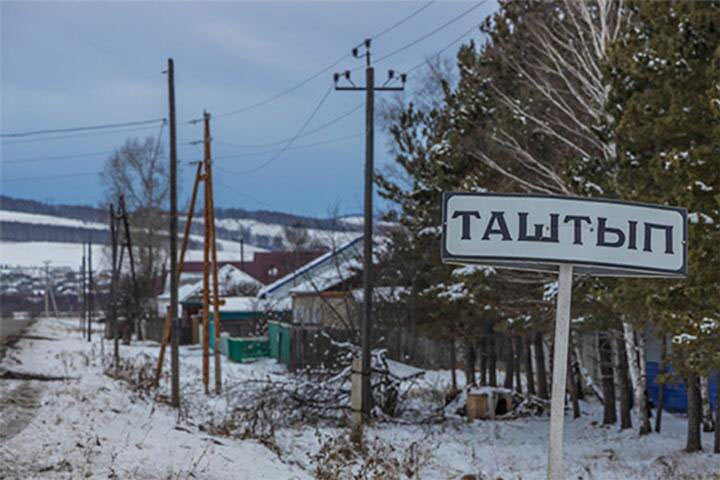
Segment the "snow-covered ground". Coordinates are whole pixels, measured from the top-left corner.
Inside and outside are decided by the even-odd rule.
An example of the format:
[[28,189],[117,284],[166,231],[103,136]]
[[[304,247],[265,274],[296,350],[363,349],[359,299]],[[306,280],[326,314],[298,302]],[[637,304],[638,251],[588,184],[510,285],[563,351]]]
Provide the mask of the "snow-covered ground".
[[[201,351],[193,347],[181,347],[182,409],[178,412],[142,391],[131,389],[128,383],[104,376],[102,363],[112,349],[109,341],[102,344],[97,334],[91,344],[81,339],[74,320],[40,320],[29,333],[36,337],[21,340],[0,364],[0,368],[69,377],[73,379],[53,382],[0,380],[0,478],[186,478],[219,479],[392,478],[459,479],[470,473],[478,478],[528,479],[545,478],[548,417],[530,417],[501,421],[478,421],[469,425],[462,416],[451,415],[441,424],[378,423],[366,430],[365,454],[349,451],[345,429],[320,425],[285,428],[275,432],[275,444],[268,447],[253,440],[210,435],[204,425],[217,424],[236,406],[243,404],[243,390],[252,380],[287,378],[284,368],[270,359],[248,364],[234,364],[223,358],[224,395],[206,397],[201,381]],[[600,427],[601,411],[599,404],[585,401],[581,419],[566,418],[565,459],[567,478],[598,479],[717,479],[720,474],[720,456],[710,453],[684,454],[686,420],[680,416],[664,414],[663,433],[640,437],[633,431],[619,432],[616,427]],[[449,372],[428,372],[412,393],[413,401],[431,405],[431,398],[448,385]],[[152,365],[158,349],[150,342],[127,347],[121,345],[121,358]],[[408,374],[417,369],[393,362],[394,373]],[[704,447],[711,452],[713,434],[703,434]],[[166,377],[159,390],[161,400],[169,393]]]
[[[0,246],[0,265],[20,267],[44,267],[44,261],[50,261],[50,267],[68,267],[78,269],[82,261],[83,243],[51,242],[15,242],[1,241]],[[218,249],[217,253],[219,261],[239,261],[241,248],[240,242],[225,240],[218,240]],[[92,248],[93,262],[96,267],[107,258],[107,253],[104,253],[105,246],[95,243]],[[251,262],[255,252],[263,252],[268,250],[245,243],[243,251],[245,261]],[[186,261],[201,261],[203,257],[203,250],[188,250]],[[203,237],[193,235],[193,240],[201,242]]]

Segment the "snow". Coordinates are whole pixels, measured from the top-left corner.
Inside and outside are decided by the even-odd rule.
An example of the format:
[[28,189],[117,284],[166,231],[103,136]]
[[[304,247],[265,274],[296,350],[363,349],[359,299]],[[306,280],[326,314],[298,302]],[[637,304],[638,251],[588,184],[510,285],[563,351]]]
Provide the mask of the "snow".
[[[165,404],[159,403],[129,390],[123,382],[111,379],[103,374],[100,339],[84,342],[75,328],[77,321],[47,319],[41,321],[31,329],[31,334],[55,339],[50,341],[25,339],[18,343],[22,350],[8,354],[1,366],[14,370],[73,377],[69,380],[54,382],[29,382],[40,391],[37,400],[38,408],[26,427],[16,435],[4,440],[0,449],[0,478],[42,479],[88,478],[92,479],[123,478],[163,479],[169,478],[301,480],[313,478],[297,466],[286,464],[273,452],[256,441],[213,436],[201,431],[193,421]],[[198,364],[198,351],[184,348],[180,350],[183,367],[183,398],[190,401],[192,382],[200,384],[198,376],[190,374],[189,364]],[[17,380],[3,380],[0,384],[0,395],[12,393],[21,384]],[[122,356],[148,354],[149,347],[123,347]],[[278,369],[275,364],[254,367],[267,375]],[[229,362],[225,366],[228,379],[240,377]],[[208,405],[217,402],[218,398],[209,398]],[[6,409],[0,422],[8,420]],[[109,351],[110,345],[107,341],[104,348]]]
[[89,222],[70,218],[55,216],[29,213],[5,210],[0,210],[0,221],[15,222],[48,225],[86,228],[104,230],[108,230],[108,225],[103,223]]
[[[44,261],[51,261],[50,267],[69,267],[75,269],[80,269],[83,253],[82,254],[83,243],[45,242],[14,242],[2,241],[0,245],[0,265],[31,267],[44,267]],[[92,247],[93,266],[101,265],[104,258],[103,252],[104,246],[95,243]]]
[[[201,381],[201,350],[192,346],[180,347],[182,409],[178,412],[161,400],[169,393],[168,380],[165,376],[158,391],[161,402],[103,374],[102,350],[109,354],[111,344],[95,335],[92,343],[81,339],[76,320],[41,319],[29,332],[37,337],[22,339],[0,363],[0,369],[69,376],[70,380],[50,382],[0,380],[0,433],[23,407],[33,410],[26,427],[0,444],[0,477],[29,479],[100,478],[135,478],[258,479],[314,479],[322,460],[340,462],[341,469],[328,478],[405,478],[405,472],[412,471],[416,479],[455,479],[474,474],[476,478],[545,479],[549,419],[546,415],[470,423],[450,409],[441,424],[411,424],[389,421],[377,421],[365,429],[366,460],[349,454],[347,450],[322,450],[347,438],[347,429],[328,425],[284,427],[274,435],[278,450],[271,450],[255,440],[210,434],[199,427],[208,419],[219,420],[243,400],[244,389],[254,380],[288,378],[284,367],[269,359],[241,365],[222,359],[225,394],[205,396]],[[564,453],[566,477],[605,480],[628,480],[677,478],[710,479],[720,471],[720,455],[710,453],[713,433],[701,433],[705,452],[690,454],[683,452],[687,424],[684,416],[664,413],[662,433],[639,437],[634,430],[618,431],[617,426],[602,426],[602,407],[594,401],[581,401],[582,417],[565,419]],[[427,371],[393,361],[388,363],[393,374],[405,376],[423,372],[410,398],[415,402],[423,402],[449,387],[449,370]],[[121,358],[137,361],[147,358],[153,364],[158,348],[153,342],[137,342],[131,346],[121,346]],[[364,467],[381,463],[397,467],[396,474],[352,476]],[[37,396],[13,403],[4,401],[24,384],[38,390]],[[464,385],[464,375],[457,371],[458,382]]]

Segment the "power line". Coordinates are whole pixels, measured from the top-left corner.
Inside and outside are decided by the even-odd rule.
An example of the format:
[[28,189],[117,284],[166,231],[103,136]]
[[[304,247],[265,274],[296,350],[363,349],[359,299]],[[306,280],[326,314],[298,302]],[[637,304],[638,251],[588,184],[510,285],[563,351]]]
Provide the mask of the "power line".
[[297,138],[299,138],[303,131],[312,120],[325,102],[334,88],[332,84],[325,93],[311,114],[303,124],[296,134],[288,140],[280,151],[279,151],[272,157],[258,166],[242,172],[233,172],[223,169],[224,172],[234,174],[247,174],[255,172],[268,166],[284,153]]
[[434,3],[435,3],[435,0],[431,0],[412,13],[407,16],[384,30],[369,38],[375,40],[388,33],[404,23],[423,11]]
[[[362,108],[364,106],[364,102],[363,102],[346,112],[321,125],[298,136],[293,139],[303,138],[318,132],[336,123]],[[283,144],[294,138],[292,137],[261,144],[236,144],[225,142],[216,142],[222,145],[243,148],[258,148],[269,147]]]
[[224,187],[233,191],[238,194],[251,200],[263,206],[268,208],[272,208],[272,206],[256,198],[241,191],[230,185],[224,183],[216,178],[213,178],[214,182]]
[[166,120],[163,118],[147,120],[127,122],[111,124],[106,124],[77,127],[54,129],[39,130],[16,133],[0,133],[0,137],[11,137],[15,138],[43,134],[48,134],[74,132],[81,131],[96,130],[144,125],[157,123]]
[[10,160],[1,159],[0,164],[10,164],[27,163],[36,162],[74,158],[88,157],[108,155],[114,153],[113,151],[104,151],[100,152],[86,153],[63,155],[43,157],[37,157],[20,159]]
[[480,26],[477,24],[472,27],[468,30],[431,56],[416,65],[405,71],[405,73],[409,73],[423,66],[427,65],[429,59],[438,57],[447,50],[454,45],[460,41]]
[[123,133],[135,131],[152,129],[156,128],[155,124],[150,126],[145,126],[109,131],[85,133],[79,134],[36,138],[24,140],[20,140],[9,142],[1,142],[5,145],[28,143],[42,141],[47,141],[60,140],[68,138],[73,138],[104,135]]
[[[351,56],[350,54],[345,54],[326,67],[297,84],[266,99],[226,113],[214,115],[214,118],[221,118],[249,111],[269,103],[281,97],[298,89],[327,72],[340,63]],[[433,4],[437,0],[431,0],[410,14],[389,27],[369,38],[374,40],[388,33],[414,17]],[[186,123],[194,123],[198,120],[191,120]]]
[[90,172],[58,175],[54,175],[34,177],[4,178],[0,179],[0,182],[4,183],[13,182],[27,181],[40,180],[50,180],[55,179],[77,177],[94,175],[98,175],[102,172],[95,171],[97,172]]
[[[359,137],[365,134],[362,133],[355,134],[317,142],[289,147],[285,150],[291,150],[307,148],[328,144]],[[214,157],[214,160],[218,160],[234,158],[242,158],[267,154],[268,153],[275,153],[280,149],[272,149],[270,150],[266,150],[242,154],[236,155],[225,155],[217,157]],[[215,140],[216,143],[227,145],[227,144],[219,142]]]
[[[481,6],[486,3],[487,0],[483,0],[449,20],[433,30],[423,35],[409,43],[390,52],[374,60],[375,64],[380,62],[397,54],[419,43],[442,30],[470,13]],[[355,70],[363,68],[362,66],[354,69]]]

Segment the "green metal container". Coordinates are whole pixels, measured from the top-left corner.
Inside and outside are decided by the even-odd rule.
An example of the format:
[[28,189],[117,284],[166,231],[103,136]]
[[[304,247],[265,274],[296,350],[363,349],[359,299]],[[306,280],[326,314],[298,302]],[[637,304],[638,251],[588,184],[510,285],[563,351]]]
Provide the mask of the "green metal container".
[[269,356],[269,349],[267,337],[248,338],[238,338],[228,337],[228,353],[227,355],[230,360],[237,362],[243,362]]

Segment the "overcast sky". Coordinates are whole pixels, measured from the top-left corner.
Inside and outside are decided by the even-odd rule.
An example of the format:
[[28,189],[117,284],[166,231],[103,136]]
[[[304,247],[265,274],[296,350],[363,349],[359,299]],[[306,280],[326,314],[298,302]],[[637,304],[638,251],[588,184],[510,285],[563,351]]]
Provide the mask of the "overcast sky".
[[[364,65],[351,57],[299,89],[261,107],[233,115],[221,116],[271,97],[330,65],[367,37],[380,33],[428,2],[1,2],[2,29],[1,131],[7,133],[142,120],[167,116],[167,79],[162,73],[170,56],[175,60],[179,155],[182,177],[181,192],[183,205],[190,192],[193,174],[187,162],[200,159],[203,147],[186,144],[202,138],[201,126],[185,123],[202,115],[203,108],[220,117],[212,121],[217,206],[273,210],[324,217],[330,205],[337,205],[343,214],[362,212],[364,144],[364,109],[360,108],[332,126],[294,141],[293,147],[341,139],[285,152],[269,165],[247,175],[234,174],[264,165],[284,144],[251,148],[241,146],[271,143],[295,136],[332,85],[332,71]],[[53,135],[2,139],[2,194],[59,203],[99,203],[103,189],[96,174],[109,154],[131,136],[158,136],[159,125],[147,128],[99,134],[83,132],[52,139]],[[376,59],[410,43],[471,8],[476,2],[437,1],[409,20],[376,40],[371,47]],[[384,81],[388,67],[401,71],[413,67],[482,21],[496,5],[490,0],[432,36],[377,64],[377,81]],[[364,93],[332,91],[306,129],[311,131],[363,103]],[[384,135],[378,131],[376,138],[376,168],[389,161]],[[356,83],[365,83],[362,70],[353,73]],[[481,39],[477,29],[463,39]],[[167,129],[161,135],[167,155]],[[445,52],[451,57],[460,43]],[[423,73],[416,69],[408,82]]]

